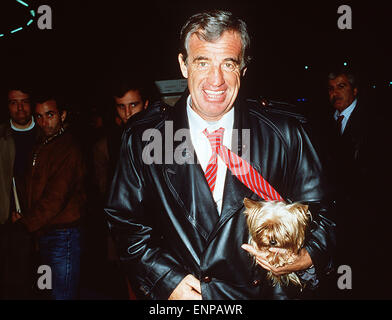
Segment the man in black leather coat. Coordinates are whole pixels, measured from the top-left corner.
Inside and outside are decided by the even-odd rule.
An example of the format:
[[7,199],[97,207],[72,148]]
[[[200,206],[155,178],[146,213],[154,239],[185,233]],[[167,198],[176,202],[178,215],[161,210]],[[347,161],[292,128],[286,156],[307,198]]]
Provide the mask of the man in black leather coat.
[[[316,153],[299,121],[293,117],[273,112],[256,102],[242,100],[238,95],[241,79],[245,72],[248,61],[249,38],[245,23],[228,12],[212,11],[191,16],[181,31],[182,48],[178,57],[182,74],[188,79],[189,97],[186,93],[174,108],[156,104],[132,118],[128,123],[123,136],[120,158],[105,211],[121,259],[135,289],[139,296],[151,299],[253,299],[288,298],[287,294],[278,287],[272,288],[265,278],[267,270],[280,274],[313,268],[321,275],[331,271],[332,255],[335,244],[335,224],[328,219],[320,164]],[[222,142],[249,162],[277,191],[287,201],[299,201],[310,204],[313,219],[304,246],[293,264],[276,269],[260,258],[256,265],[251,254],[240,247],[249,241],[243,202],[244,196],[258,201],[262,199],[239,180],[218,161],[218,167],[216,187],[212,193],[205,177],[206,162],[211,154],[211,147],[202,133],[204,124],[209,131],[222,125],[228,133]],[[252,251],[256,256],[261,253]]]

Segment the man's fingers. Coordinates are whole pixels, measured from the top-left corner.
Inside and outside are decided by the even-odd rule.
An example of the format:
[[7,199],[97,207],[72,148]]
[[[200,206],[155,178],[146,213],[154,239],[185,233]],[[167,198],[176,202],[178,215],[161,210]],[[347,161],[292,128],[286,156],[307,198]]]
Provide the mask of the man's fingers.
[[[267,254],[267,253],[264,252],[256,249],[250,245],[244,243],[241,247],[245,250],[247,251],[254,256],[258,265],[268,271],[270,271],[275,275],[281,275],[286,274],[291,272],[287,266],[277,267],[276,267],[272,265],[265,259]],[[280,250],[284,250],[286,249],[276,248],[270,248],[269,251],[272,252],[279,252]]]
[[11,219],[12,223],[14,223],[23,217],[18,213],[14,211],[13,211],[11,215]]
[[287,249],[272,247],[271,246],[268,250],[271,252],[276,253],[286,253]]
[[189,274],[181,280],[181,281],[173,291],[169,297],[169,300],[202,300],[200,284],[199,280],[194,277],[193,275]]
[[264,251],[255,249],[253,246],[247,244],[243,244],[241,247],[249,253],[257,258],[257,257],[265,259],[268,254],[268,253],[265,249]]
[[189,299],[187,300],[202,300],[202,298],[201,294],[197,292],[194,290],[192,290],[189,295]]
[[260,254],[261,252],[257,250],[252,246],[247,244],[243,244],[241,247],[248,252],[256,257],[260,256]]
[[196,291],[197,293],[201,294],[201,288],[200,281],[192,275],[188,275],[186,280],[188,285],[192,287],[192,289]]
[[272,265],[267,261],[261,258],[256,258],[256,262],[262,267],[267,270],[272,272],[275,269],[273,265]]

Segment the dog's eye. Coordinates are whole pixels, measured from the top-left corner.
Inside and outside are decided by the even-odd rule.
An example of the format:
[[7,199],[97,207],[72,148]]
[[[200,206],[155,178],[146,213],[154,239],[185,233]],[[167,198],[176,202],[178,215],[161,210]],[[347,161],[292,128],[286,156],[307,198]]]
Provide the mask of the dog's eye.
[[271,246],[275,246],[277,244],[276,240],[272,239],[269,241],[269,243]]

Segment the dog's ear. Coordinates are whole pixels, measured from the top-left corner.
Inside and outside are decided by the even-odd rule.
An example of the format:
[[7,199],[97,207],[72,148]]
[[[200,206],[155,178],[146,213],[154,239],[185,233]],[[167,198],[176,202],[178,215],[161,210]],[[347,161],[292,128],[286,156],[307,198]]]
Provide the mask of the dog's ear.
[[302,213],[307,213],[309,208],[309,206],[304,204],[299,203],[295,203],[291,205],[289,211],[291,212],[295,212],[297,210],[304,212]]
[[250,210],[254,208],[262,206],[261,203],[262,202],[255,201],[248,198],[244,198],[243,202],[246,209]]

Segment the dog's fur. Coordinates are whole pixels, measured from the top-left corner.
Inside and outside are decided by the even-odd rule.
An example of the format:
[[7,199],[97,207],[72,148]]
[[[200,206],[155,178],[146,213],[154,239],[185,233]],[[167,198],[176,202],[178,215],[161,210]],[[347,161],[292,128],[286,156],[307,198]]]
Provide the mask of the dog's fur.
[[[267,253],[267,260],[272,266],[279,267],[292,263],[294,259],[293,255],[298,254],[302,247],[304,242],[306,229],[309,222],[310,213],[307,205],[299,203],[287,204],[283,202],[275,201],[270,201],[266,202],[260,201],[255,201],[245,198],[244,201],[245,209],[244,213],[247,218],[247,222],[249,230],[249,243],[255,248]],[[277,284],[288,286],[290,282],[294,284],[303,287],[297,275],[293,273],[281,276],[275,276],[269,271],[266,276],[272,280],[274,286]],[[286,253],[273,253],[267,250],[272,247],[286,249]]]

